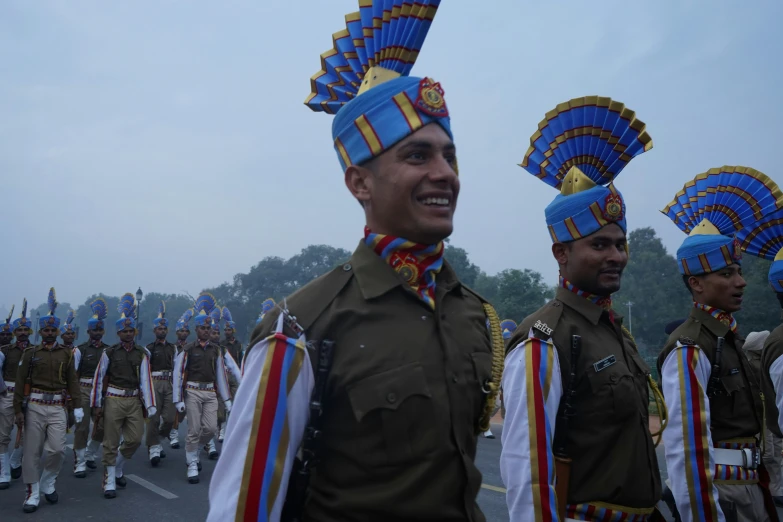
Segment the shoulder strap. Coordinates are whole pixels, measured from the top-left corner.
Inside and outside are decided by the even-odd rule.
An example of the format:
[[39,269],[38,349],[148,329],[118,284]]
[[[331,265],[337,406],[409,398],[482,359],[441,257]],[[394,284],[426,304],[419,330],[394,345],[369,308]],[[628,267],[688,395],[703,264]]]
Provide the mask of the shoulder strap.
[[489,428],[491,417],[500,388],[504,366],[505,352],[505,343],[500,325],[500,320],[494,308],[488,302],[483,302],[482,304],[489,324],[489,329],[492,352],[492,368],[490,380],[482,384],[482,391],[487,395],[484,410],[479,420],[477,433],[486,432]]

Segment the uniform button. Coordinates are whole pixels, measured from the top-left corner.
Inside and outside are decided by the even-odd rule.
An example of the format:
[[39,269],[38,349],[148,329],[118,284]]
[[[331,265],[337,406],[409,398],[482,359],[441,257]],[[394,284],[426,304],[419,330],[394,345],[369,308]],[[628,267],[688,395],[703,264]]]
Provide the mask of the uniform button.
[[392,404],[396,402],[396,395],[393,393],[389,393],[386,398],[389,403]]
[[349,272],[352,268],[351,264],[347,263],[343,265],[343,270],[347,272],[348,270]]
[[560,305],[560,303],[556,301],[552,303],[552,306],[557,307],[561,306]]
[[458,381],[458,379],[456,375],[453,375],[452,378],[453,383],[457,383]]
[[616,375],[611,375],[610,377],[610,381],[611,383],[615,383],[619,380],[618,379]]

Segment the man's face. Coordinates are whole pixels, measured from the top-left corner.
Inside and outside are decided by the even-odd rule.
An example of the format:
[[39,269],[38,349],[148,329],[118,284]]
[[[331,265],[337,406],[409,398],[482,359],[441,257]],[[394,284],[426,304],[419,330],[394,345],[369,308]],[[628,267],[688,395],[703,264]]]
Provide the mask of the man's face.
[[158,326],[154,328],[154,332],[157,340],[165,340],[167,335],[168,331],[167,327],[163,326]]
[[176,333],[178,340],[183,341],[187,340],[187,339],[189,335],[189,330],[177,330]]
[[95,342],[101,341],[103,336],[104,336],[105,331],[103,327],[98,327],[94,329],[88,330],[88,334],[91,340]]
[[608,296],[620,290],[622,273],[628,262],[627,244],[626,235],[617,224],[609,224],[589,236],[566,244],[556,242],[552,247],[552,251],[559,264],[561,275],[581,290],[600,296]]
[[119,331],[118,335],[122,343],[128,343],[132,342],[135,336],[136,332],[135,328],[125,328]]
[[40,334],[42,339],[44,343],[51,343],[55,342],[58,334],[58,330],[52,326],[47,326],[40,330]]
[[345,182],[350,191],[364,206],[368,226],[373,232],[391,235],[426,244],[435,244],[451,235],[453,228],[453,219],[460,187],[457,171],[456,150],[454,144],[439,124],[430,123],[362,167],[349,167],[345,174]]
[[2,331],[4,332],[0,332],[0,345],[4,345],[11,344],[13,338],[13,334],[9,331],[9,332]]
[[225,331],[225,336],[228,338],[233,338],[234,336],[235,331],[234,329],[230,327],[226,327],[224,331]]
[[205,341],[209,340],[210,336],[211,326],[207,325],[198,325],[196,328],[197,337],[199,341]]
[[214,342],[216,342],[220,340],[220,331],[216,329],[212,328],[210,330],[210,340]]
[[62,334],[61,337],[64,343],[69,345],[73,343],[76,337],[75,331],[71,330],[69,330]]
[[27,342],[31,333],[31,328],[24,326],[15,329],[13,333],[16,338],[17,342]]
[[702,276],[691,276],[688,281],[691,288],[694,300],[700,303],[708,305],[730,313],[738,312],[742,307],[743,295],[746,283],[742,275],[742,268],[737,264],[733,264],[723,269]]

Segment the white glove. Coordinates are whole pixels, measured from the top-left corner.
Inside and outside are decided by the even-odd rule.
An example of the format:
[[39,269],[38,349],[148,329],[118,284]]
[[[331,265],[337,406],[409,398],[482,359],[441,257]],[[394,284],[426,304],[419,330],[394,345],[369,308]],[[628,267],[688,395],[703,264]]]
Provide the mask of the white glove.
[[176,404],[175,402],[175,407],[177,410],[177,411],[181,413],[185,411],[185,403],[183,402],[177,402]]
[[230,400],[224,402],[224,406],[227,413],[230,412],[232,405],[232,401]]
[[82,408],[75,408],[73,412],[76,423],[81,423],[84,417],[84,413]]
[[151,406],[153,407],[148,408],[147,413],[148,417],[152,417],[153,416],[156,414],[157,410],[155,406]]

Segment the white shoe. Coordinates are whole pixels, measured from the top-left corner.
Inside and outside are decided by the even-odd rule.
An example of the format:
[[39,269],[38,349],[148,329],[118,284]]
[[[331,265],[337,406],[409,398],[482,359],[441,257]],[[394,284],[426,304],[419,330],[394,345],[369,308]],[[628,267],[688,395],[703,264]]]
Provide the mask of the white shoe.
[[21,445],[19,448],[15,448],[11,454],[10,460],[10,464],[11,468],[17,469],[22,466],[23,448]]
[[80,478],[84,478],[86,475],[86,449],[84,448],[82,449],[74,450],[74,475]]
[[187,473],[188,483],[194,484],[199,482],[198,459],[198,452],[197,451],[193,452],[186,452]]
[[218,437],[218,442],[220,442],[222,443],[225,437],[226,425],[226,423],[223,423],[221,426]]
[[151,463],[153,467],[157,467],[160,462],[162,449],[162,446],[158,444],[159,445],[154,445],[149,447],[149,458]]
[[179,448],[179,444],[178,431],[177,429],[172,429],[169,436],[170,446],[171,448],[175,449]]
[[114,498],[116,495],[116,487],[115,466],[106,466],[104,469],[103,490],[105,498]]
[[495,437],[493,433],[492,434],[491,429],[489,429],[483,434],[485,438],[492,439],[496,438]]
[[8,456],[5,452],[0,454],[0,489],[8,489],[11,479],[10,472],[10,466]]
[[116,460],[115,471],[115,479],[121,479],[124,475],[123,468],[126,461],[122,454],[118,452]]
[[49,495],[55,492],[55,484],[58,474],[50,471],[44,470],[39,481],[39,491],[45,495]]
[[25,507],[25,511],[27,511],[27,506],[32,506],[34,511],[39,504],[39,483],[35,483],[31,484],[26,484],[26,488],[27,490],[25,500],[23,506]]

